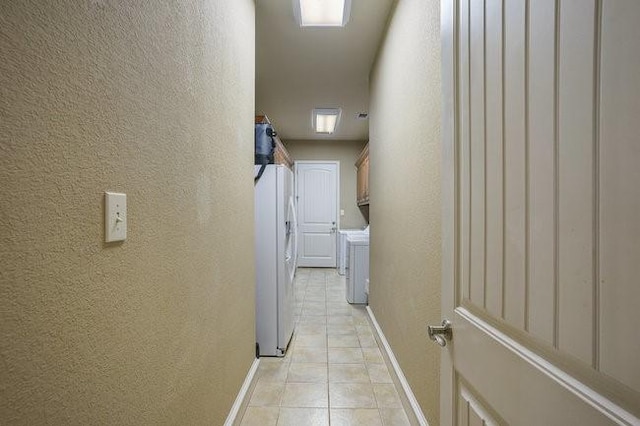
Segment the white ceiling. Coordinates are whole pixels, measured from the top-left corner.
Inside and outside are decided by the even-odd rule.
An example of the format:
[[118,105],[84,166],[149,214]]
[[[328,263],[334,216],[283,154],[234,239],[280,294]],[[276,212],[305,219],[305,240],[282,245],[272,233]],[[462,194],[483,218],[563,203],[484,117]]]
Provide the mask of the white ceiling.
[[[293,11],[293,0],[256,0],[256,114],[267,114],[282,140],[332,139],[341,140],[368,140],[368,121],[356,119],[357,112],[368,112],[369,73],[384,31],[393,0],[352,0],[351,18],[344,28],[301,28],[295,21]],[[318,135],[313,132],[311,121],[311,112],[314,107],[323,108],[342,107],[342,116],[336,132],[331,135]]]

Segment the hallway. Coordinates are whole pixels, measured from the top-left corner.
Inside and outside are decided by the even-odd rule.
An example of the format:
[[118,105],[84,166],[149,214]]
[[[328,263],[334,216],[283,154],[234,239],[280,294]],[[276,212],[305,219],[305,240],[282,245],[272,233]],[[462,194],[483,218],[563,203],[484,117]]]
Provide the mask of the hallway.
[[384,425],[403,426],[409,423],[368,321],[368,316],[363,306],[350,306],[345,299],[345,278],[338,275],[334,269],[319,269],[299,268],[294,283],[296,303],[296,329],[285,358],[261,358],[259,378],[242,421],[242,426],[330,425],[334,426],[363,425],[369,426]]

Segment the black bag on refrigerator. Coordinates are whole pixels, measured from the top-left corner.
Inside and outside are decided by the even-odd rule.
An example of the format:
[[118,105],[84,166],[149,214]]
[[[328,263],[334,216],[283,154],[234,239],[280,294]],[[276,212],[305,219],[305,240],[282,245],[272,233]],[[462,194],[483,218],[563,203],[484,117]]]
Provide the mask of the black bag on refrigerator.
[[274,153],[276,144],[274,138],[276,134],[271,124],[267,123],[257,123],[255,126],[255,165],[262,165],[257,175],[254,179],[254,183],[258,181],[262,175],[267,165],[268,164],[274,164]]

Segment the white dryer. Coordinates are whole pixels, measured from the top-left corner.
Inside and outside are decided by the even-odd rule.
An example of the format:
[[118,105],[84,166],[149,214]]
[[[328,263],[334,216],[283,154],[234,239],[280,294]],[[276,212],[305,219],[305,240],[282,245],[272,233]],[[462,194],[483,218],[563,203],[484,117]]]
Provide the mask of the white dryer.
[[339,275],[345,275],[348,266],[349,256],[349,252],[347,249],[347,238],[351,236],[358,236],[369,235],[368,226],[365,230],[359,229],[343,229],[338,231],[337,258],[337,270]]
[[356,304],[366,304],[368,291],[367,286],[367,282],[369,279],[369,233],[362,235],[352,235],[347,238],[347,250],[349,253],[349,259],[346,274],[346,299],[349,303]]

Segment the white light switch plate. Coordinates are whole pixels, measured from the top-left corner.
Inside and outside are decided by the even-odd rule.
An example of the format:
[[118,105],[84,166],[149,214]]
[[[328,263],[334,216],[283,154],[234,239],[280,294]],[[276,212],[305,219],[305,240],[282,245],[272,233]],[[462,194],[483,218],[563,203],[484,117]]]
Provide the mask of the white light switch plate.
[[105,242],[109,242],[122,241],[126,239],[127,231],[126,195],[126,194],[119,193],[105,192]]
[[346,210],[342,209],[340,211],[340,216],[344,216],[345,215],[345,211]]

